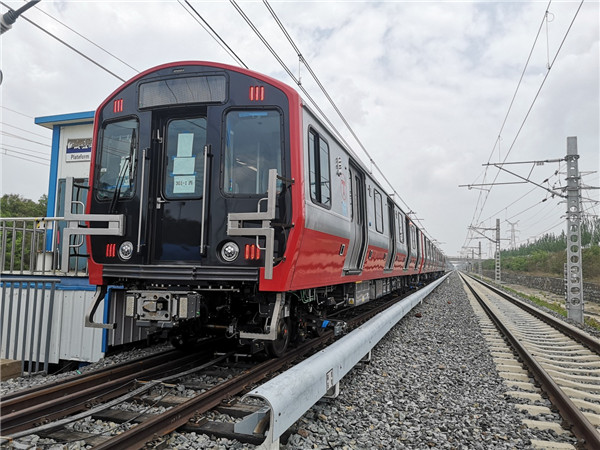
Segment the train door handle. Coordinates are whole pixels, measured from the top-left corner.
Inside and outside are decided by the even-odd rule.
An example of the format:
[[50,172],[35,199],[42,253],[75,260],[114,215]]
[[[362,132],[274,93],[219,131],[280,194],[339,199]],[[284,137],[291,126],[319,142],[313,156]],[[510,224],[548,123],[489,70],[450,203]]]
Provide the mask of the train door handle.
[[165,203],[167,203],[167,201],[160,197],[157,197],[156,200],[156,209],[161,209],[161,205]]

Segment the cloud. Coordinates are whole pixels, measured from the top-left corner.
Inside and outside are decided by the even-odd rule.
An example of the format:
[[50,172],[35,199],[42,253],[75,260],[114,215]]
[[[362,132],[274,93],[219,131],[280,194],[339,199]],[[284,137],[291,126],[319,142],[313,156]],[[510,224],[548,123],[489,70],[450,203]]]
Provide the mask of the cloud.
[[[479,218],[493,222],[498,211],[503,220],[531,206],[531,211],[515,217],[528,233],[542,232],[549,223],[535,223],[535,216],[561,219],[561,206],[551,202],[539,203],[546,193],[537,191],[508,207],[530,187],[496,187],[489,193],[457,187],[478,180],[493,150],[493,161],[498,159],[496,140],[547,5],[536,2],[300,2],[286,1],[270,3],[304,55],[371,155],[412,209],[416,210],[430,234],[444,243],[447,253],[457,253],[464,241],[478,198],[489,199]],[[545,74],[548,55],[557,52],[579,2],[551,3],[548,43],[544,27],[501,136],[500,157],[504,157],[512,142],[511,160],[559,157],[565,153],[567,135],[579,136],[582,170],[598,170],[599,127],[598,56],[599,6],[597,2],[585,2],[541,93],[516,141],[516,136]],[[235,64],[231,58],[176,1],[82,2],[41,2],[38,6],[139,70],[176,60],[212,60]],[[120,84],[119,80],[20,19],[2,38],[2,104],[32,117],[92,110]],[[293,84],[283,69],[228,2],[190,2],[251,68]],[[242,8],[308,90],[363,160],[364,155],[316,86],[262,2],[238,2]],[[2,156],[2,192],[20,191],[35,199],[48,188],[43,167]],[[34,9],[26,15],[126,80],[136,72]],[[46,133],[31,120],[2,109],[2,120],[38,132]],[[494,170],[488,170],[487,183],[494,178]],[[24,183],[23,173],[31,174]]]

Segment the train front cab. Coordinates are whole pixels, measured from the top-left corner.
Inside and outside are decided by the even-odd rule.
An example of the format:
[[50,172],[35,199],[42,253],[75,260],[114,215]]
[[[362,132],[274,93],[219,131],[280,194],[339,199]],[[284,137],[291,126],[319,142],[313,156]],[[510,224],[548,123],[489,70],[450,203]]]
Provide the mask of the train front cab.
[[[202,326],[227,327],[231,320],[227,315],[245,315],[231,299],[235,296],[251,299],[262,315],[261,303],[272,309],[276,294],[257,293],[258,282],[262,281],[274,291],[285,291],[289,262],[286,257],[287,245],[297,239],[292,225],[300,212],[293,209],[294,184],[292,170],[293,145],[299,145],[290,136],[298,133],[300,101],[295,91],[280,82],[249,71],[219,64],[191,62],[161,66],[140,74],[111,95],[97,110],[88,202],[90,265],[90,281],[99,286],[91,316],[109,285],[122,285],[123,289],[114,289],[113,301],[122,303],[127,315],[135,319],[138,325],[160,328],[187,323],[203,314]],[[106,232],[106,222],[93,220],[104,216],[122,216],[124,225],[120,235]],[[264,338],[269,324],[259,320],[248,329],[256,330],[253,334]],[[88,325],[108,327],[90,320]]]

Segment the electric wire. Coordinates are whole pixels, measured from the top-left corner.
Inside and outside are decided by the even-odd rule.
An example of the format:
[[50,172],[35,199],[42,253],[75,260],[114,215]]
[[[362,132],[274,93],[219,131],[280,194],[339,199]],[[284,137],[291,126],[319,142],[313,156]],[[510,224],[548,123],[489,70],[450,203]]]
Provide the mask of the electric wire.
[[[507,211],[510,207],[514,205],[527,196],[533,192],[537,190],[537,186],[534,186],[528,191],[524,194],[509,204],[481,221],[482,222],[486,222],[504,211]],[[559,163],[559,169],[552,174],[551,176],[547,178],[547,182],[554,177],[558,177],[560,171],[561,163]],[[510,217],[514,218],[515,216]]]
[[[48,35],[61,43],[67,47],[87,60],[116,78],[123,82],[127,81],[122,78],[107,68],[90,57],[86,55],[69,44],[62,39],[53,34],[41,26],[29,19],[25,16],[22,13],[19,17],[21,18]],[[3,2],[0,1],[1,5],[9,9],[12,9]]]
[[[406,207],[408,211],[412,211],[408,204],[401,197],[392,184],[387,178],[381,169],[374,161],[370,154],[349,123],[320,80],[304,56],[287,31],[287,30],[267,0],[263,0],[263,3],[266,7],[296,53],[299,59],[304,65],[322,92],[362,150],[368,158],[370,163],[375,167],[392,190],[393,192]],[[230,0],[231,2],[235,4],[235,0]],[[301,83],[298,79],[297,84]],[[414,219],[416,220],[420,222],[420,219]]]
[[23,113],[7,107],[2,105],[0,105],[0,108],[7,110],[13,113],[18,114],[25,117],[32,119],[34,119],[34,117]]
[[51,156],[46,152],[39,151],[28,149],[30,148],[21,147],[6,143],[7,142],[2,142],[1,146],[2,145],[6,147],[10,147],[16,149],[28,151],[36,154],[48,157]]
[[249,18],[237,4],[234,0],[230,0],[233,5],[239,13],[271,53],[275,57],[282,67],[303,93],[306,99],[312,104],[315,109],[332,130],[336,136],[347,148],[351,148],[341,134],[323,111],[318,104],[291,71],[264,37]]
[[40,137],[50,140],[52,139],[46,135],[42,135],[28,130],[23,128],[18,127],[2,121],[0,121],[0,123],[2,126],[6,126],[12,128]]
[[182,0],[178,0],[179,3],[198,24],[202,26],[209,35],[240,65],[247,69],[249,68],[243,61],[231,48],[200,14],[189,2],[188,0],[184,0],[185,4],[190,8],[197,17],[194,16],[184,5]]
[[[544,77],[527,112],[520,125],[514,138],[506,154],[502,163],[506,162],[508,157],[512,151],[517,140],[532,110],[543,87],[558,56],[563,45],[580,10],[584,0],[582,0],[566,32],[552,61],[549,65]],[[493,183],[497,180],[500,170],[499,170],[494,178]]]
[[0,134],[5,135],[5,136],[17,139],[22,140],[36,144],[47,147],[50,144],[46,143],[40,142],[25,138],[16,134],[11,133],[3,130],[0,130]]
[[[585,0],[581,0],[581,1],[571,21],[551,62],[548,67],[544,77],[528,109],[506,154],[502,162],[503,165],[512,151],[517,140],[531,112],[548,77],[568,36]],[[471,222],[474,223],[478,222],[489,196],[490,188],[479,210],[479,216],[477,220],[472,220],[474,219],[478,209],[478,203]],[[470,240],[468,232],[464,247],[467,246],[472,240],[472,236]],[[492,183],[495,183],[501,170],[499,169]],[[548,10],[546,9],[542,23],[547,19],[547,14]]]
[[[1,147],[0,149],[3,151],[2,156],[6,156],[25,161],[43,165],[48,166],[50,165],[50,160],[47,160],[33,156],[25,154],[24,153],[13,150],[8,149]],[[29,157],[39,159],[44,162],[29,159],[22,156],[18,156],[11,154],[12,153],[15,153]],[[9,153],[8,152],[9,150],[11,153]]]
[[38,156],[12,149],[6,148],[4,146],[0,148],[6,152],[10,152],[29,157],[45,161],[50,161],[49,157]]
[[[303,63],[346,127],[367,157],[372,167],[376,168],[379,173],[400,201],[407,209],[407,215],[413,215],[412,210],[400,195],[385,175],[381,168],[377,165],[364,145],[342,113],[309,64],[285,28],[283,24],[267,1],[263,0],[263,2],[284,34],[288,41],[296,52],[301,63]],[[230,0],[230,2],[284,69],[299,87],[317,109],[323,118],[332,129],[340,140],[347,148],[351,148],[341,134],[318,106],[302,85],[300,79],[295,77],[294,75],[248,17],[234,0]],[[421,231],[433,241],[433,240],[422,223],[422,220],[413,216],[412,220],[419,223]]]
[[[500,147],[501,136],[513,106],[515,100],[520,88],[523,79],[527,69],[545,21],[547,16],[545,16],[551,4],[552,0],[550,0],[547,5],[545,14],[541,21],[536,35],[525,64],[522,71],[514,93],[502,123],[495,142],[487,161],[487,164],[489,164],[496,149],[496,146]],[[480,209],[479,208],[480,203],[484,194],[482,190],[479,194],[471,222],[471,227],[475,223],[480,223],[480,218],[492,188],[490,188],[484,198]],[[490,166],[486,166],[483,175],[483,183],[485,183],[488,170]],[[481,211],[476,221],[475,219],[478,210]],[[467,246],[471,243],[464,242],[463,246]],[[498,168],[498,173],[501,171]]]
[[48,13],[37,6],[33,7],[69,30],[96,47],[105,53],[117,60],[128,67],[135,72],[139,73],[140,71],[128,63],[112,53],[93,41],[82,34]]

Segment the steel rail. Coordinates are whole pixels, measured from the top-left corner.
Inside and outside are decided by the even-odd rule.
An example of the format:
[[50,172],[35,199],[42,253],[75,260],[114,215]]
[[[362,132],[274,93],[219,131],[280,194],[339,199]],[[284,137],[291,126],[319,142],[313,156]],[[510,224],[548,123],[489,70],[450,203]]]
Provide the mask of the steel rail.
[[[225,400],[245,390],[248,386],[261,380],[270,374],[292,363],[297,359],[324,345],[334,338],[334,331],[328,330],[323,335],[305,342],[281,357],[268,360],[250,369],[246,372],[223,383],[202,394],[166,411],[160,415],[140,423],[128,430],[105,441],[94,448],[101,450],[106,450],[116,448],[141,448],[148,442],[161,436],[171,433],[188,422],[190,418],[203,413],[215,407]],[[401,301],[406,296],[398,296],[347,321],[350,327],[356,327],[393,305]]]
[[571,325],[564,321],[560,320],[549,314],[531,305],[516,298],[496,287],[479,279],[469,276],[469,277],[491,290],[505,299],[515,304],[564,334],[578,341],[587,347],[593,352],[600,355],[600,341],[586,333],[578,328]]
[[35,397],[36,401],[43,397],[46,399],[52,399],[63,395],[62,389],[68,385],[87,386],[85,385],[96,383],[103,378],[111,379],[110,377],[138,371],[143,364],[147,363],[151,366],[177,357],[181,352],[173,349],[169,349],[150,356],[137,358],[134,360],[122,362],[93,371],[87,372],[64,379],[38,385],[3,395],[0,405],[2,412],[5,412],[5,408],[12,408],[11,411],[20,409],[19,404],[27,401],[28,398]]
[[21,398],[17,398],[2,404],[2,415],[0,419],[0,426],[4,437],[26,430],[43,421],[58,419],[83,410],[88,409],[90,401],[108,401],[125,393],[129,390],[131,382],[140,377],[153,377],[160,373],[171,373],[182,365],[187,365],[206,357],[205,353],[189,355],[184,355],[178,359],[166,359],[159,364],[153,358],[148,362],[137,362],[125,373],[114,376],[110,371],[99,376],[89,376],[80,383],[76,380],[67,383],[63,386],[54,386],[46,391],[34,392]]
[[282,357],[268,360],[250,369],[246,372],[212,388],[204,393],[192,398],[184,403],[168,410],[161,414],[141,423],[122,433],[111,438],[94,448],[98,450],[120,448],[141,448],[146,443],[158,436],[163,436],[186,424],[194,415],[203,413],[218,405],[224,400],[242,391],[249,385],[259,381],[269,374],[281,368],[315,348],[326,343],[333,335],[333,331],[328,331],[323,336],[310,340]]
[[571,425],[573,434],[588,448],[592,448],[596,449],[600,448],[600,435],[596,429],[579,409],[554,381],[552,378],[513,334],[492,311],[480,296],[476,292],[470,283],[466,280],[465,275],[461,273],[461,277],[483,309],[499,330],[507,339],[522,359],[524,364],[559,411],[562,417]]
[[[148,358],[151,362],[147,364],[146,358],[136,360],[132,363],[124,363],[79,377],[75,380],[59,381],[43,387],[34,388],[12,395],[1,404],[2,412],[11,411],[0,417],[3,437],[10,439],[10,433],[16,433],[29,428],[37,421],[59,418],[89,408],[89,399],[108,401],[118,396],[129,386],[124,378],[115,378],[124,372],[130,380],[144,378],[149,379],[162,368],[168,367],[174,372],[173,354],[182,354],[177,351],[168,351]],[[266,361],[250,369],[241,376],[233,378],[147,422],[142,423],[125,432],[106,441],[100,448],[136,448],[155,438],[172,432],[195,415],[207,411],[233,395],[243,391],[247,386],[260,380],[314,350],[321,347],[334,338],[333,331],[326,331],[323,335],[305,342],[284,356]],[[399,296],[378,305],[369,303],[370,309],[347,321],[349,328],[358,326],[392,305],[402,300],[405,296]],[[98,386],[103,380],[108,382],[99,396]],[[200,358],[199,354],[185,356],[192,359]],[[162,364],[157,368],[157,364],[162,357]],[[88,401],[82,400],[87,397]]]

